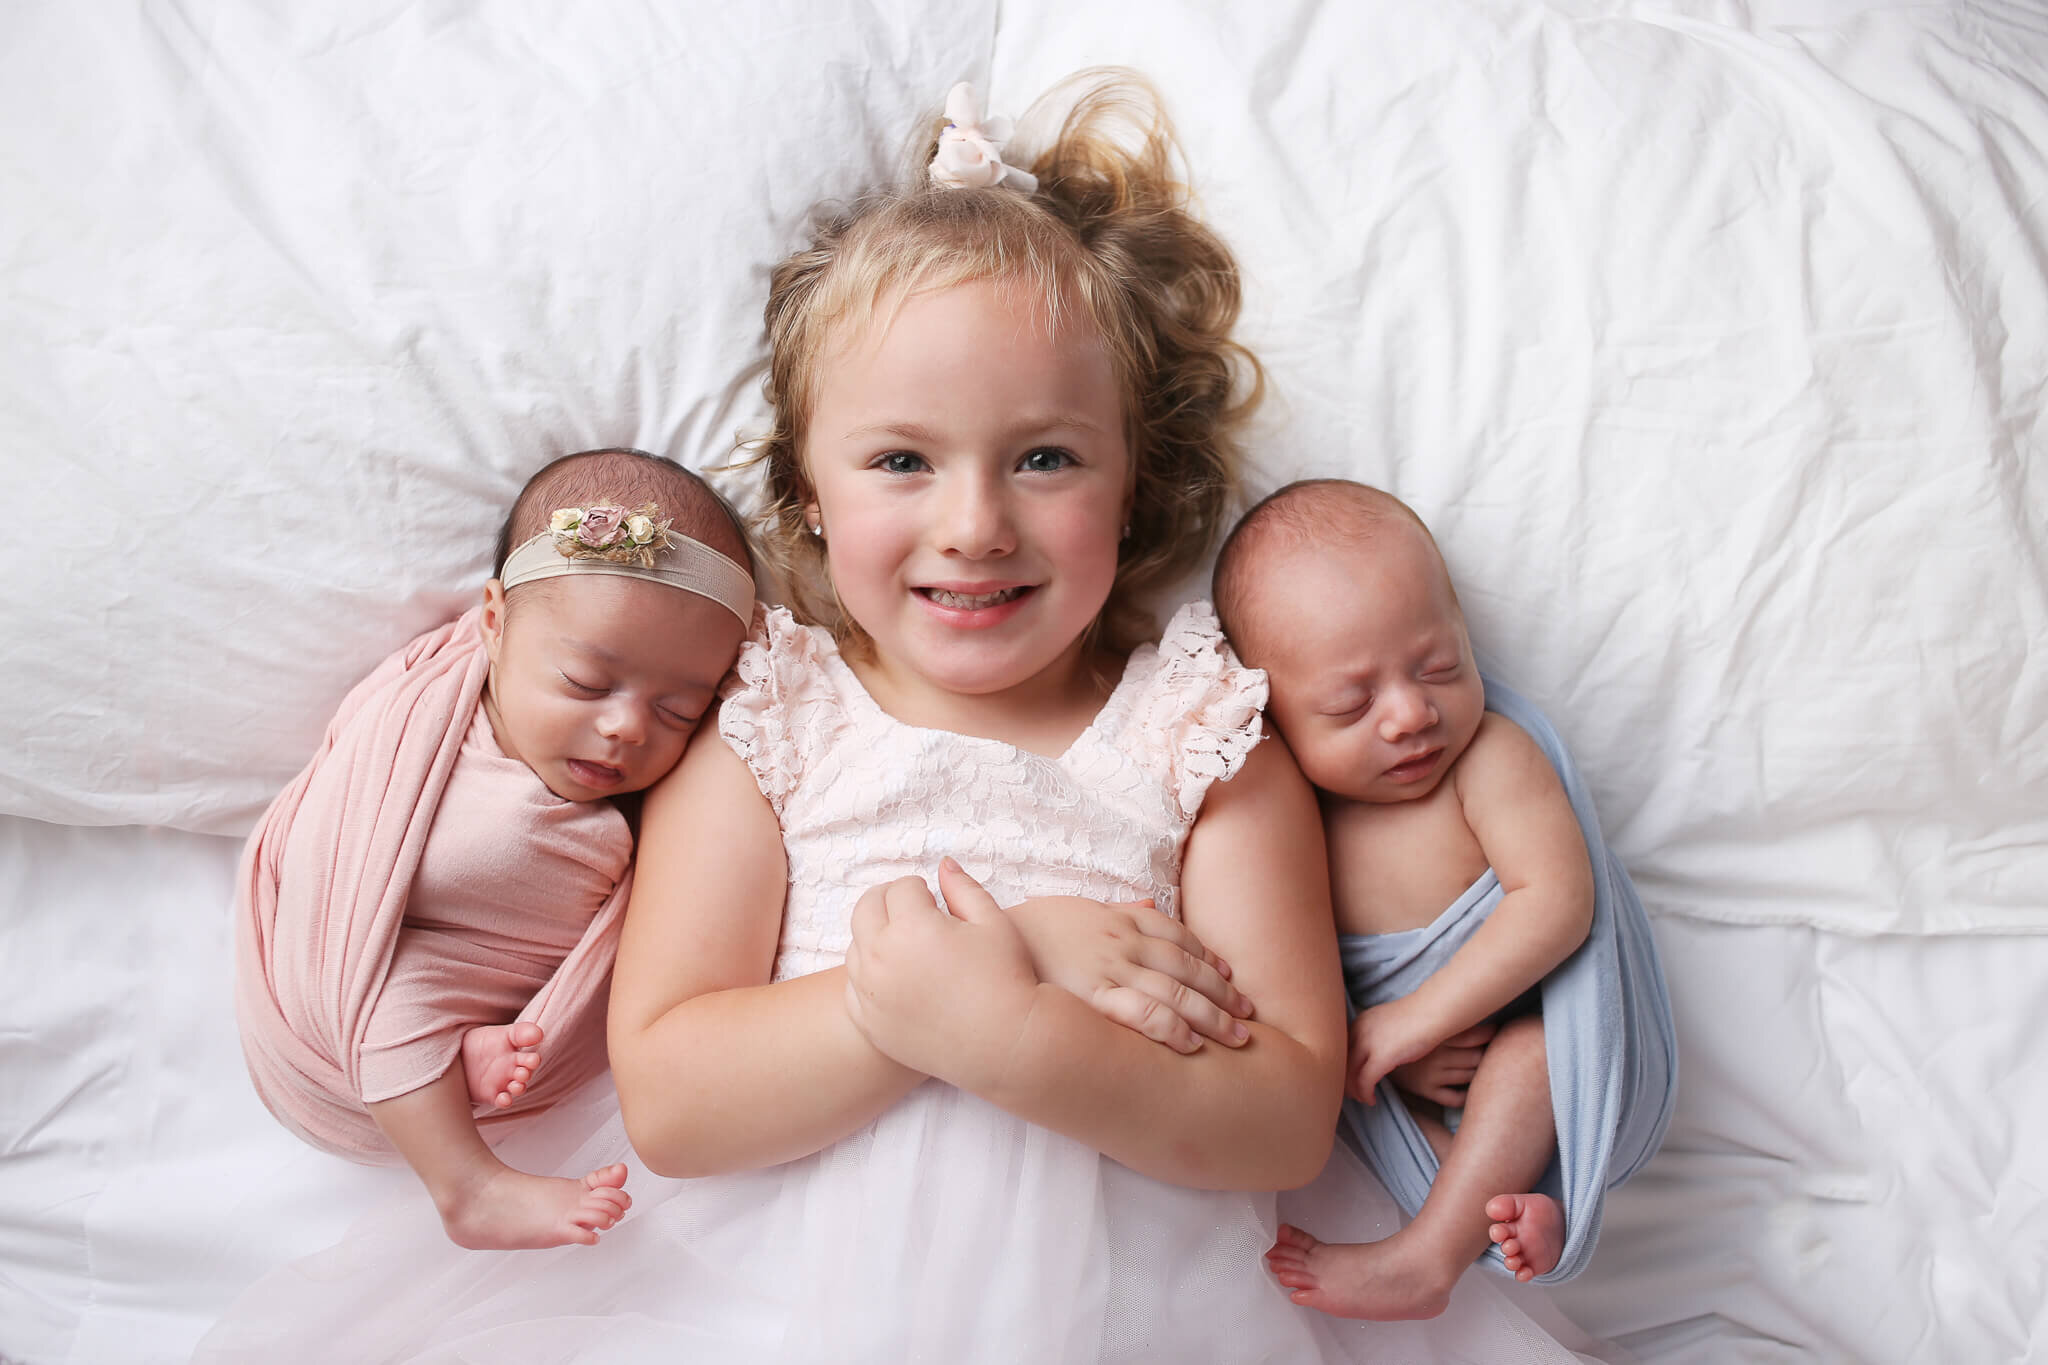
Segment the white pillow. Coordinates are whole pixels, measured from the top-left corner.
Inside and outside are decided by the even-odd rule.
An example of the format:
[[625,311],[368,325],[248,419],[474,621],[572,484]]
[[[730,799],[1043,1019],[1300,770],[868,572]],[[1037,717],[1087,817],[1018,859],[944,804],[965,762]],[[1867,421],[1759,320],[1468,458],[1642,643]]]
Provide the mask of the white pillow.
[[38,7],[18,16],[0,59],[0,263],[9,321],[0,331],[0,430],[15,537],[5,584],[8,698],[0,741],[0,812],[74,823],[140,822],[239,833],[306,758],[344,691],[394,646],[467,605],[482,586],[497,525],[525,476],[554,455],[597,445],[634,444],[701,466],[725,459],[738,432],[756,426],[766,266],[796,244],[806,209],[823,194],[849,194],[892,167],[915,116],[987,68],[990,23],[967,7],[889,0],[851,11],[784,0],[750,5],[618,5],[460,10],[404,5],[166,8]]
[[1300,475],[1344,475],[1388,486],[1413,504],[1443,543],[1483,656],[1547,709],[1591,781],[1611,838],[1657,909],[1746,923],[1803,922],[1859,932],[2037,929],[2048,870],[2048,422],[2040,388],[2048,367],[2048,105],[2039,89],[2048,47],[2020,16],[1924,7],[1761,2],[1686,18],[1667,7],[1289,3],[1215,7],[1197,24],[1176,0],[1093,6],[1022,0],[1005,5],[991,82],[998,97],[1040,89],[1080,54],[1146,69],[1181,127],[1204,211],[1237,251],[1249,281],[1245,334],[1274,381],[1257,453],[1261,491]]

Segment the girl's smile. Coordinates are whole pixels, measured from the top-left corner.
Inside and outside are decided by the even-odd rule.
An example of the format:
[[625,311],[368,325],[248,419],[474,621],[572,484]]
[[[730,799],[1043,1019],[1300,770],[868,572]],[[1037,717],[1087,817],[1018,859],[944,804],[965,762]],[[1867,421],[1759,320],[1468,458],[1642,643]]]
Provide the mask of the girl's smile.
[[862,334],[841,338],[822,366],[804,453],[814,495],[806,513],[823,531],[831,580],[843,608],[874,645],[871,656],[855,655],[856,669],[892,710],[918,712],[927,701],[1000,695],[1057,705],[1071,699],[1083,674],[1083,640],[1112,588],[1132,475],[1117,377],[1092,329],[1070,321],[1055,333],[1038,301],[1019,284],[979,281],[908,298]]
[[918,590],[947,624],[969,629],[985,628],[999,624],[1015,614],[1010,608],[1018,607],[1033,590],[1032,584],[996,587],[948,584],[927,586]]

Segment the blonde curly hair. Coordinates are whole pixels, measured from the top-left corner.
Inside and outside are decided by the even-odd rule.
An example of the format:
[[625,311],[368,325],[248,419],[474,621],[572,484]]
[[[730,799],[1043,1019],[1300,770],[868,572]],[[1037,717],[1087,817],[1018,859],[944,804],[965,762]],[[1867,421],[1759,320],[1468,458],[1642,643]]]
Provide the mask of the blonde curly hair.
[[1099,642],[1121,653],[1157,635],[1157,624],[1143,600],[1193,570],[1209,551],[1239,490],[1242,464],[1236,436],[1263,393],[1263,373],[1253,356],[1229,336],[1242,306],[1238,267],[1227,247],[1189,212],[1188,191],[1174,173],[1179,152],[1155,91],[1133,72],[1105,67],[1077,73],[1044,95],[1020,121],[1025,128],[1065,106],[1058,132],[1028,166],[1040,189],[933,187],[925,174],[946,120],[939,115],[914,144],[904,182],[817,211],[810,244],[775,267],[765,317],[771,356],[763,390],[772,410],[773,429],[744,445],[740,466],[763,465],[768,489],[758,520],[763,551],[787,584],[798,618],[829,627],[842,643],[866,643],[833,597],[821,542],[809,532],[804,510],[812,495],[802,456],[824,353],[836,327],[865,327],[914,294],[987,279],[1018,284],[1042,301],[1051,328],[1077,312],[1100,336],[1119,380],[1134,481],[1129,536],[1122,542],[1116,579],[1094,628]]

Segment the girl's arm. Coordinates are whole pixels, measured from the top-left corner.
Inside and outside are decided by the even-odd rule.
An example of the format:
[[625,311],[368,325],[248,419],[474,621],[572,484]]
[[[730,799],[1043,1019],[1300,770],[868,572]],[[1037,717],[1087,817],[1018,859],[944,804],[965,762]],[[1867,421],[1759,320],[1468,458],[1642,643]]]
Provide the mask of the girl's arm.
[[610,1056],[628,1137],[650,1169],[667,1176],[693,1176],[766,1166],[809,1154],[866,1124],[924,1078],[881,1053],[854,1028],[845,1011],[844,968],[769,985],[785,899],[787,868],[777,818],[743,761],[717,736],[715,714],[707,717],[678,767],[649,791],[644,804],[635,876],[613,976],[609,1015]]
[[1353,1025],[1351,1093],[1370,1102],[1378,1080],[1397,1067],[1426,1055],[1445,1040],[1477,1025],[1542,980],[1584,942],[1592,921],[1594,888],[1584,837],[1560,780],[1542,749],[1514,723],[1489,713],[1452,774],[1465,818],[1505,893],[1497,906],[1449,960],[1409,995],[1362,1012]]
[[941,875],[957,918],[932,908],[913,881],[868,894],[856,919],[856,953],[849,958],[852,1010],[877,1044],[906,1064],[971,1090],[1017,1115],[1078,1139],[1136,1170],[1173,1183],[1204,1188],[1272,1189],[1303,1185],[1321,1170],[1334,1134],[1347,1039],[1320,817],[1310,790],[1277,736],[1257,746],[1233,780],[1212,787],[1184,851],[1182,902],[1187,926],[1233,967],[1232,982],[1257,1004],[1247,1045],[1177,1055],[1107,1021],[1066,991],[1036,982],[1013,928],[976,887],[954,872]]
[[[785,899],[787,868],[778,821],[743,762],[718,738],[709,717],[677,769],[648,792],[643,811],[636,873],[614,972],[609,1021],[611,1060],[629,1138],[648,1167],[664,1175],[698,1175],[770,1165],[809,1154],[863,1126],[925,1077],[886,1058],[854,1027],[847,1013],[844,968],[769,985]],[[1047,978],[1083,995],[1144,1048],[1197,1049],[1200,1032],[1232,1044],[1230,1010],[1250,1008],[1197,939],[1150,910],[1059,898],[1018,907],[1033,954]]]

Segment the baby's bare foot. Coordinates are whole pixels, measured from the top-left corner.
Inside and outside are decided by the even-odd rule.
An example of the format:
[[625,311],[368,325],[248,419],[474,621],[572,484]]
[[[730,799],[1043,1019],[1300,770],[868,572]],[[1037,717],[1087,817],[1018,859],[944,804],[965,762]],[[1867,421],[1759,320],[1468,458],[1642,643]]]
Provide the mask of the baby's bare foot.
[[471,1102],[506,1108],[526,1089],[542,1060],[537,1050],[543,1039],[543,1030],[532,1022],[521,1022],[508,1025],[475,1027],[464,1034],[461,1044],[461,1062]]
[[1565,1239],[1564,1219],[1560,1205],[1551,1197],[1539,1194],[1498,1195],[1486,1203],[1485,1212],[1493,1222],[1488,1236],[1501,1247],[1508,1269],[1523,1283],[1556,1267],[1560,1259]]
[[594,1244],[602,1232],[614,1226],[632,1204],[622,1187],[628,1171],[622,1163],[594,1170],[581,1179],[536,1176],[500,1166],[463,1191],[437,1202],[450,1240],[470,1249],[536,1249],[573,1243]]
[[1292,1302],[1338,1316],[1383,1321],[1435,1318],[1446,1309],[1457,1276],[1457,1266],[1449,1273],[1413,1244],[1405,1230],[1379,1242],[1353,1244],[1324,1244],[1292,1225],[1281,1224],[1277,1243],[1265,1254],[1274,1276],[1291,1291]]

